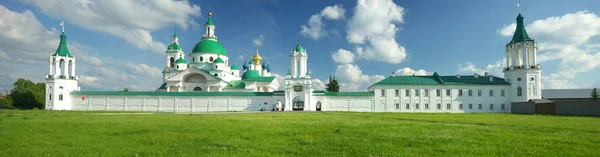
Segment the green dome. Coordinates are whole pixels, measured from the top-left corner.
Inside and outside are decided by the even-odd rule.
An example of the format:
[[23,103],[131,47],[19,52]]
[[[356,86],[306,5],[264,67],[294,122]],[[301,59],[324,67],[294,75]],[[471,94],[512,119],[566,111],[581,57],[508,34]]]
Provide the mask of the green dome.
[[236,65],[232,65],[231,68],[231,70],[239,70],[237,66]]
[[202,39],[201,41],[197,43],[193,49],[192,53],[201,53],[218,54],[227,56],[226,51],[220,43],[215,40],[207,39]]
[[214,61],[213,63],[226,63],[219,57],[215,60]]
[[182,63],[187,64],[186,60],[184,59],[182,58],[184,57],[181,57],[174,62],[178,63]]
[[295,51],[298,52],[305,52],[305,49],[298,43],[296,47],[295,46]]
[[256,63],[252,60],[250,60],[248,64],[253,65],[251,64],[255,64]]
[[242,80],[250,79],[251,78],[260,77],[259,73],[255,70],[247,70],[242,76]]
[[214,26],[213,22],[211,18],[212,17],[209,17],[207,23],[206,21],[205,25],[209,25]]
[[173,43],[174,44],[170,44],[167,49],[168,50],[176,50],[183,51],[181,46],[179,44]]

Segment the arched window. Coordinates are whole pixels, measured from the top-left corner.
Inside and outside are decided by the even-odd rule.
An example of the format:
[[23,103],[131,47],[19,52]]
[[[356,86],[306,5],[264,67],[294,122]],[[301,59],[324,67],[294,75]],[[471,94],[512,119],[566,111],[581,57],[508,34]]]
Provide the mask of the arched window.
[[196,61],[195,60],[194,56],[193,58],[192,56],[192,62]]
[[400,108],[399,103],[396,103],[396,109],[398,110]]
[[62,76],[66,75],[64,72],[65,67],[66,69],[65,60],[61,59],[59,62],[59,72],[58,70],[57,74],[62,77]]
[[169,64],[170,66],[168,67],[174,67],[174,64],[175,60],[172,56],[169,60]]
[[419,109],[419,105],[418,102],[415,106],[415,109]]
[[517,96],[522,96],[522,88],[523,87],[519,86],[517,88]]
[[231,72],[231,75],[234,75],[234,72]]
[[209,60],[211,62],[213,62],[213,57],[210,57]]
[[215,65],[215,69],[218,69],[218,66]]
[[51,92],[48,96],[48,97],[51,102],[52,98],[52,96]]
[[407,110],[410,109],[410,104],[407,103],[405,107]]
[[73,76],[74,74],[72,70],[73,70],[73,61],[71,60],[69,60],[68,66],[68,70],[67,74],[69,74],[69,76]]
[[201,56],[199,59],[200,63],[201,62],[203,61],[203,57]]
[[437,104],[437,109],[441,109],[441,104]]
[[195,91],[202,91],[201,87],[196,87],[192,90]]
[[177,69],[179,69],[179,66],[176,66]]
[[214,76],[218,76],[218,74],[214,74]]

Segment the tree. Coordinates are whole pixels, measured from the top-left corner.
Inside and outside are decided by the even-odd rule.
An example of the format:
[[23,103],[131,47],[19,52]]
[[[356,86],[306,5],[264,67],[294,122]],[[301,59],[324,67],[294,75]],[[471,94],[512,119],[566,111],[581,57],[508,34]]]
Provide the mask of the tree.
[[0,109],[10,109],[15,108],[12,105],[12,101],[10,97],[7,96],[9,95],[2,95],[2,98],[0,98]]
[[17,108],[24,109],[34,109],[32,108],[45,109],[45,83],[35,83],[27,79],[20,78],[15,82],[13,84],[13,88],[8,96],[12,102],[12,105]]
[[594,100],[598,100],[600,96],[599,95],[598,90],[597,92],[597,88],[594,88],[591,94],[591,96],[593,99]]
[[331,76],[330,75],[329,81],[326,85],[326,91],[329,92],[339,92],[339,88],[340,88],[339,84],[336,78]]
[[124,88],[123,92],[128,92],[128,88]]

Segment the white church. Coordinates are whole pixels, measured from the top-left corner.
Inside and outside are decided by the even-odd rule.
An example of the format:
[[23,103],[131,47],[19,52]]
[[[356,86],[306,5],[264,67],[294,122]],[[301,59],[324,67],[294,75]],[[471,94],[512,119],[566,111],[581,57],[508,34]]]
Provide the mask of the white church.
[[46,110],[100,110],[123,111],[179,112],[274,111],[347,111],[370,112],[452,112],[456,113],[471,112],[511,112],[511,104],[541,98],[541,67],[536,60],[536,41],[528,36],[523,23],[523,17],[520,13],[517,18],[517,27],[512,39],[505,46],[507,68],[503,68],[504,78],[487,74],[463,76],[459,75],[441,76],[436,73],[428,76],[390,76],[368,87],[367,92],[327,92],[314,89],[307,65],[308,51],[298,43],[290,52],[290,68],[283,82],[278,82],[271,73],[270,65],[265,63],[259,54],[258,47],[250,62],[243,64],[241,69],[230,62],[226,50],[219,42],[215,32],[216,28],[209,13],[208,20],[205,24],[205,33],[201,39],[187,55],[179,44],[176,33],[166,51],[166,65],[163,71],[163,84],[155,91],[139,92],[103,91],[81,91],[78,85],[78,78],[75,72],[76,58],[69,52],[64,30],[60,37],[60,44],[55,52],[49,57],[50,69],[46,77]]

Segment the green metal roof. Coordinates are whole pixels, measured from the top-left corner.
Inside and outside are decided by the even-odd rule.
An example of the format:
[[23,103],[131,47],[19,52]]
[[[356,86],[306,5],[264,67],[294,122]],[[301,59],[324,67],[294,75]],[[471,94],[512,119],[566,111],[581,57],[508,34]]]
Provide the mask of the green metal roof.
[[260,74],[255,70],[247,70],[247,71],[243,73],[242,78],[244,80],[250,79],[251,78],[260,77]]
[[288,73],[285,75],[291,75],[291,70],[288,70]]
[[167,83],[166,82],[162,84],[158,89],[168,89],[166,87]]
[[254,77],[246,79],[242,79],[245,81],[249,81],[264,82],[272,82],[275,78],[275,76],[262,77],[258,76],[260,77]]
[[214,24],[211,18],[212,17],[209,17],[207,23],[206,21],[205,25],[214,26]]
[[217,59],[212,62],[214,63],[225,63],[219,56]]
[[305,52],[305,50],[300,44],[299,42],[295,48],[295,51],[300,52]]
[[515,31],[511,42],[517,42],[528,41],[532,40],[528,35],[525,28],[523,21],[524,17],[519,13],[519,14],[516,19],[517,21],[517,26]]
[[252,65],[252,64],[256,63],[252,60],[250,60],[248,64]]
[[242,81],[238,80],[234,80],[234,81],[229,82],[229,85],[225,86],[225,89],[245,89],[245,83]]
[[186,60],[184,59],[182,58],[184,57],[178,57],[180,58],[175,61],[177,63],[183,63],[187,64]]
[[72,94],[81,95],[109,95],[132,96],[142,96],[140,95],[147,96],[271,96],[274,94],[271,92],[156,92],[146,91],[142,92],[136,91],[132,92],[132,91],[127,92],[113,91],[74,91],[70,93]]
[[182,47],[178,44],[177,43],[173,43],[169,45],[167,49],[168,50],[176,50],[183,51]]
[[231,68],[231,70],[239,70],[239,69],[236,65],[232,65]]
[[[434,75],[428,76],[391,76],[384,79],[372,85],[388,85],[392,84],[403,85],[461,85],[465,84],[476,85],[511,85],[503,79],[498,77],[492,76],[479,76],[476,78],[473,76],[461,76],[458,78],[455,76],[440,76],[436,73],[432,74]],[[494,77],[492,81],[489,80],[490,77]]]
[[314,95],[332,96],[374,96],[374,93],[372,92],[326,92],[322,93],[318,92],[320,93],[314,93]]
[[220,43],[213,39],[205,38],[204,38],[199,42],[197,43],[193,49],[192,53],[207,53],[212,54],[227,55],[226,51]]
[[53,55],[53,56],[57,56],[70,57],[72,58],[73,56],[71,55],[67,46],[67,42],[66,39],[67,37],[63,31],[60,36],[60,42],[58,47],[56,51]]

